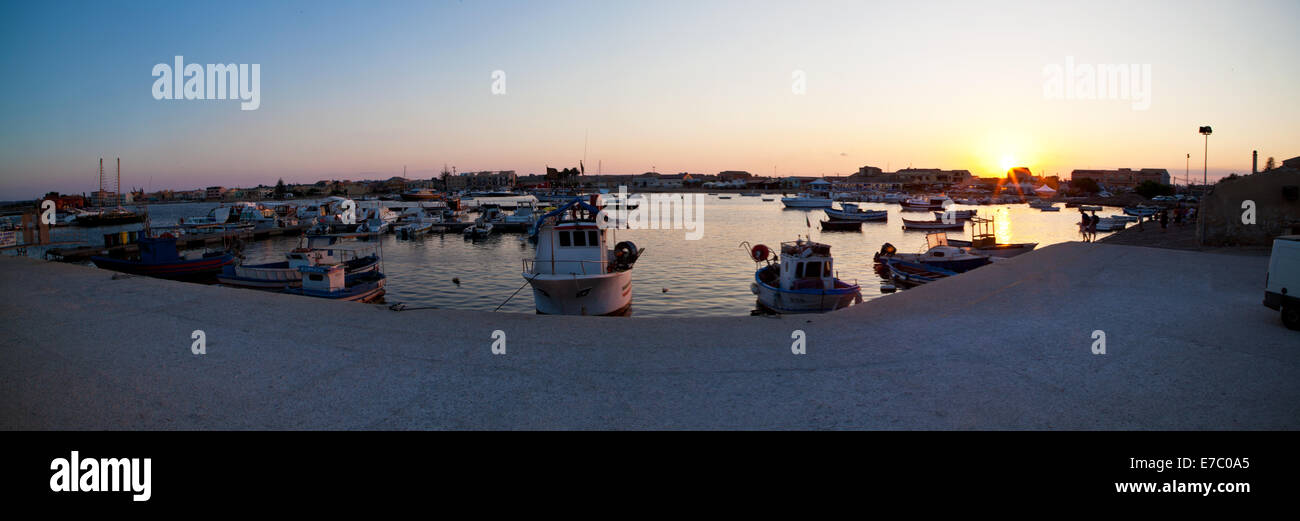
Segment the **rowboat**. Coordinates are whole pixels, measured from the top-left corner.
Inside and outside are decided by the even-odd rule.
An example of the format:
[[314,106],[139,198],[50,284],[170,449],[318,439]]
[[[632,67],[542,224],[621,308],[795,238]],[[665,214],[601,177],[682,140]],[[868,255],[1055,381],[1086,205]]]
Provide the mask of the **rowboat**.
[[862,220],[831,220],[821,221],[820,225],[822,230],[827,231],[855,231],[860,230],[863,222]]
[[903,218],[903,225],[904,229],[928,230],[937,230],[964,229],[965,221],[957,220],[950,222],[945,222],[941,220],[925,221],[911,220]]
[[830,208],[834,202],[830,199],[825,197],[807,194],[800,194],[793,197],[782,197],[781,200],[786,208]]
[[958,274],[952,271],[937,267],[923,264],[909,262],[897,259],[885,258],[882,263],[889,268],[892,277],[897,283],[909,286],[915,286],[928,283]]
[[827,208],[822,210],[831,221],[856,221],[860,222],[869,221],[879,221],[886,220],[888,216],[888,212],[884,210],[861,210],[857,204],[845,202],[841,202],[841,209]]
[[1155,215],[1160,209],[1159,207],[1145,206],[1137,206],[1135,207],[1127,207],[1123,208],[1123,213],[1127,215],[1138,217],[1147,217]]
[[938,211],[932,212],[937,220],[942,220],[947,216],[951,215],[950,219],[967,220],[972,218],[977,215],[978,210],[951,210],[947,211]]
[[885,243],[880,250],[874,257],[875,262],[883,263],[887,260],[899,260],[911,263],[928,265],[957,273],[962,273],[989,264],[990,260],[989,256],[970,252],[961,248],[947,243],[946,234],[939,232],[927,235],[927,251],[920,253],[898,253],[892,244]]

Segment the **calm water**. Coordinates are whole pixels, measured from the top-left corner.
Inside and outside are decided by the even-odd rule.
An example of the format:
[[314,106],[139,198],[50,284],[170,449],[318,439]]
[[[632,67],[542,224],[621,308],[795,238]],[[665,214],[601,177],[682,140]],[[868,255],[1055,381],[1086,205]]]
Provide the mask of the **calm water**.
[[[757,197],[737,197],[727,200],[705,195],[702,240],[685,240],[686,230],[617,230],[617,241],[630,240],[646,250],[633,271],[633,316],[746,316],[756,305],[749,288],[755,266],[739,243],[777,245],[805,233],[832,246],[839,278],[861,284],[864,300],[879,298],[881,277],[873,270],[872,255],[887,241],[903,252],[921,252],[925,246],[925,231],[903,231],[901,217],[916,219],[933,218],[928,212],[902,212],[898,204],[862,203],[862,208],[889,210],[888,222],[866,223],[856,232],[823,232],[816,228],[825,215],[819,210],[785,210],[779,200],[765,202]],[[524,284],[520,260],[533,257],[534,247],[522,234],[499,234],[472,243],[455,232],[406,241],[387,235],[377,242],[382,252],[384,272],[388,275],[386,302],[454,309],[493,310]],[[970,206],[956,205],[954,209],[978,209],[982,217],[995,216],[999,242],[1039,242],[1039,247],[1080,239],[1077,229],[1078,211],[1064,208],[1059,212],[1044,212],[1021,205]],[[295,237],[248,243],[245,249],[246,263],[282,261],[284,252],[298,244]],[[153,205],[150,211],[154,225],[174,224],[177,218],[205,215],[216,203]],[[102,245],[102,236],[114,228],[83,229],[71,227],[56,229],[55,240],[79,240]],[[523,288],[500,311],[533,313],[531,288]],[[963,232],[949,231],[949,237],[970,239],[970,224]],[[1118,214],[1118,209],[1108,209],[1098,215]]]

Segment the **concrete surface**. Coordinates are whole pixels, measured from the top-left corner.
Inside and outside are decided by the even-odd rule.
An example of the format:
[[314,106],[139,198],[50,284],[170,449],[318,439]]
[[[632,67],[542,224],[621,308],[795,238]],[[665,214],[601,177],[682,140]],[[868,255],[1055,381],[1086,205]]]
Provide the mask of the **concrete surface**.
[[[1283,328],[1277,314],[1261,305],[1266,258],[1100,244],[1066,243],[828,315],[681,319],[560,317],[446,310],[391,311],[387,308],[135,277],[114,280],[111,271],[17,258],[0,259],[0,280],[6,297],[0,307],[0,427],[7,429],[1178,429],[1294,429],[1300,426],[1300,334]],[[806,331],[807,355],[791,354],[791,332]],[[191,331],[206,332],[207,355],[191,354]],[[506,332],[506,355],[492,355],[493,330]],[[1106,332],[1106,355],[1092,354],[1093,330]],[[746,285],[748,273],[735,273],[731,278]]]

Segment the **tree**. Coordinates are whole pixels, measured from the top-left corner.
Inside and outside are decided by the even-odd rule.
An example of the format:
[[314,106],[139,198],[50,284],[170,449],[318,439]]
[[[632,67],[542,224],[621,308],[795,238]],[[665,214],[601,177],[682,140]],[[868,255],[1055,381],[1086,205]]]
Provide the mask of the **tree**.
[[1091,178],[1081,178],[1076,180],[1071,180],[1070,184],[1071,188],[1077,189],[1083,192],[1094,194],[1099,193],[1101,189],[1097,182]]
[[1148,180],[1144,181],[1135,188],[1134,192],[1143,197],[1149,199],[1157,196],[1166,195],[1172,195],[1176,192],[1173,186],[1164,184],[1157,182]]
[[1270,171],[1274,169],[1276,165],[1275,166],[1275,161],[1274,157],[1268,157],[1265,164],[1264,171]]
[[280,200],[284,199],[287,189],[285,184],[282,178],[277,181],[277,183],[274,188],[273,194],[275,199]]

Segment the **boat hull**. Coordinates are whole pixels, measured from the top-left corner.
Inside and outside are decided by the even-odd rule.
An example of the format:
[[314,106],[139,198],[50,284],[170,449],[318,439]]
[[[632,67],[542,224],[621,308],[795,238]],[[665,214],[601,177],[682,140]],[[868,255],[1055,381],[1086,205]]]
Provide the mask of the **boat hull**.
[[97,256],[90,258],[98,268],[132,274],[172,280],[210,280],[222,271],[224,267],[234,262],[234,256],[229,254],[221,254],[197,259],[155,264],[148,264],[136,261]]
[[903,219],[904,229],[931,230],[943,230],[964,229],[966,221],[958,220],[952,223],[947,223],[940,221],[918,221]]
[[566,315],[616,315],[625,313],[631,306],[631,270],[591,276],[557,275],[525,273],[523,275],[533,289],[536,311],[541,314]]
[[837,288],[828,290],[818,289],[784,290],[763,282],[760,276],[763,270],[761,269],[755,273],[754,281],[751,285],[752,292],[756,295],[758,304],[765,309],[782,314],[824,313],[850,306],[861,300],[860,287],[836,281]]
[[787,198],[780,199],[786,208],[832,208],[833,201],[829,199]]
[[888,216],[888,211],[870,211],[850,212],[828,208],[823,210],[827,217],[834,220],[843,221],[857,221],[862,222],[887,220]]

